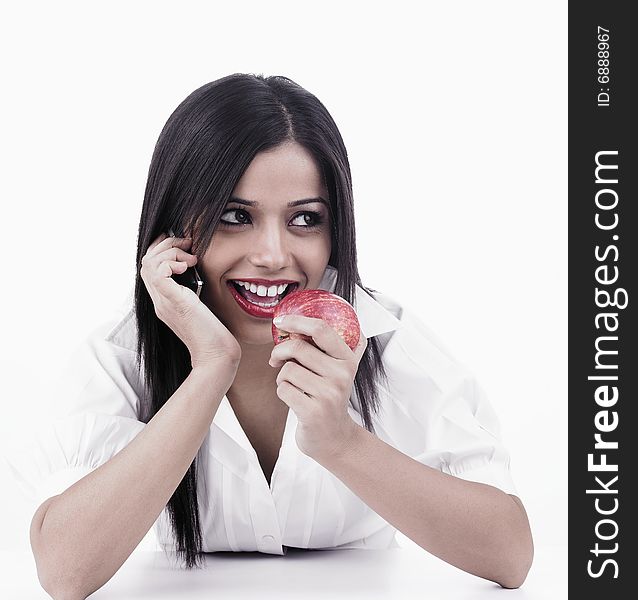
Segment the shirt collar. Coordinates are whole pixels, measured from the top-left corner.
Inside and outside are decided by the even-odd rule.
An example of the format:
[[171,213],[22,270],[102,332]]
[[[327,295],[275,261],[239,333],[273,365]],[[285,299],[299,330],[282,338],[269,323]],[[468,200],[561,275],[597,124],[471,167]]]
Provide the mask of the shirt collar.
[[[357,315],[362,330],[366,338],[369,338],[398,329],[402,322],[376,300],[366,293],[363,288],[357,284],[355,287],[355,297],[353,303],[353,307]],[[336,268],[328,265],[325,271],[321,282],[319,288],[327,291],[334,292],[338,272]]]

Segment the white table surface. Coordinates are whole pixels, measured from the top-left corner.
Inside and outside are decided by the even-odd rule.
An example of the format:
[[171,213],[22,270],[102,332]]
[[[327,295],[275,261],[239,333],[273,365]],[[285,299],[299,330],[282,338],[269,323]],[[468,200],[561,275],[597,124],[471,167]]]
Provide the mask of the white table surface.
[[[411,543],[399,549],[383,550],[349,550],[307,551],[291,550],[284,556],[255,553],[215,553],[207,555],[206,569],[197,571],[186,571],[175,567],[163,552],[137,549],[108,583],[89,597],[98,600],[123,600],[142,599],[175,600],[273,598],[378,599],[478,600],[491,599],[562,600],[567,598],[566,546],[537,547],[534,564],[524,585],[516,590],[506,590],[493,583],[465,573],[428,554]],[[32,555],[26,551],[12,553],[4,551],[1,555],[3,573],[0,579],[0,599],[34,600],[50,598],[39,585]]]

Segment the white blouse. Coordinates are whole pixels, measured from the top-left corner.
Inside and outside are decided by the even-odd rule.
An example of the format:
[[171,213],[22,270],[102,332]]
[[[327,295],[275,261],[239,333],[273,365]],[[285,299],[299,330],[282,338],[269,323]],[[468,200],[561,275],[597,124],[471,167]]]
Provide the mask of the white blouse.
[[[395,528],[373,511],[334,475],[298,449],[295,439],[297,421],[294,411],[289,410],[280,452],[268,486],[255,452],[224,395],[199,454],[198,489],[204,551],[253,551],[283,555],[287,548],[396,548]],[[377,437],[419,462],[463,479],[492,485],[510,494],[516,494],[510,471],[510,456],[501,441],[497,416],[471,373],[454,359],[432,332],[413,314],[388,296],[375,291],[373,300],[357,285],[354,307],[366,338],[378,336],[389,384],[380,388],[381,411],[374,421]],[[137,418],[143,383],[135,364],[137,335],[132,292],[113,318],[92,332],[70,359],[67,372],[59,383],[55,400],[60,418],[40,430],[26,446],[6,457],[22,488],[38,504],[62,492],[124,448],[146,425]],[[175,549],[166,509],[154,524],[159,544],[166,550]],[[327,267],[320,288],[333,291],[337,270]],[[362,425],[356,398],[348,409],[353,420]]]

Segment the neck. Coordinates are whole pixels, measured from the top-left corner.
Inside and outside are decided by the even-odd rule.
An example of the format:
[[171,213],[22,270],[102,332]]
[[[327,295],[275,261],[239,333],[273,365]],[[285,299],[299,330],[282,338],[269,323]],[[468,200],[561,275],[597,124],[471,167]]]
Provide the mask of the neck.
[[234,381],[227,394],[229,401],[233,403],[231,396],[238,402],[252,398],[255,402],[255,396],[261,389],[264,393],[262,397],[268,397],[273,394],[276,387],[276,378],[279,371],[267,364],[275,343],[271,343],[263,345],[247,344],[240,342],[242,353],[241,360]]

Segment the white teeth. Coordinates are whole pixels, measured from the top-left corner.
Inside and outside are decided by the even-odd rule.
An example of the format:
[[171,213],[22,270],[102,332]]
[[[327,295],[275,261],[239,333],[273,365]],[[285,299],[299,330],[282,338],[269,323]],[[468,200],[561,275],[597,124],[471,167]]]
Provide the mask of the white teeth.
[[279,302],[279,300],[277,300],[271,303],[254,303],[261,307],[272,307],[278,304]]
[[258,302],[254,302],[246,298],[250,303],[265,308],[270,308],[276,306],[280,300],[277,296],[282,294],[289,286],[295,284],[288,284],[274,285],[267,287],[263,285],[258,286],[253,283],[246,282],[239,280],[232,280],[238,285],[262,297],[274,298],[274,301],[266,303]]
[[260,296],[276,297],[284,292],[290,284],[282,284],[278,286],[274,285],[267,287],[263,285],[257,285],[253,283],[241,281],[242,280],[234,280],[234,282],[248,290]]

